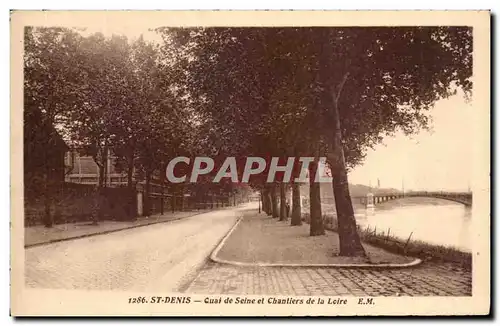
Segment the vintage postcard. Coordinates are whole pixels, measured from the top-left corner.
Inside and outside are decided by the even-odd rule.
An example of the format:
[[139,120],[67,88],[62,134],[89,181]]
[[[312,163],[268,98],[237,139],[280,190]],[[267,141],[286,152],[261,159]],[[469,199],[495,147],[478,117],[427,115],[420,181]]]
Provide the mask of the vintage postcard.
[[243,316],[484,315],[490,313],[490,11],[11,11],[11,315],[16,316]]

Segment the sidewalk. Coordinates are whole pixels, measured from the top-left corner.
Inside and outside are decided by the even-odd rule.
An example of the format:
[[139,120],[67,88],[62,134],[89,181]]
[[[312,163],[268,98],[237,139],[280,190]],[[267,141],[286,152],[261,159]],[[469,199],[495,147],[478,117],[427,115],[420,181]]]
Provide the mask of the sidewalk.
[[305,224],[301,226],[290,226],[290,221],[279,221],[263,214],[258,215],[250,211],[228,237],[214,257],[216,261],[238,264],[252,264],[259,265],[266,264],[311,265],[323,264],[328,265],[366,265],[370,266],[383,265],[403,266],[415,262],[414,258],[397,255],[365,243],[363,245],[367,254],[367,258],[359,257],[339,257],[339,238],[337,233],[328,231],[322,236],[309,237],[309,225]]
[[102,234],[143,226],[159,223],[163,223],[218,210],[230,208],[234,206],[222,208],[198,210],[171,213],[159,214],[148,217],[141,217],[134,221],[102,221],[97,225],[92,225],[91,222],[84,222],[63,224],[55,225],[51,228],[47,228],[42,225],[25,228],[25,247],[29,247],[49,243],[85,237],[95,235]]

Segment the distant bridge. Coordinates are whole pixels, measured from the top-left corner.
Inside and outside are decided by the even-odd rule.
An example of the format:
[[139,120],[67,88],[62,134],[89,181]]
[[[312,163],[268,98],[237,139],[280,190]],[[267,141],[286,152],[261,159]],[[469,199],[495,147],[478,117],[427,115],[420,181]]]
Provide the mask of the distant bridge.
[[[423,197],[438,198],[460,203],[466,206],[472,206],[472,192],[432,192],[422,191],[420,192],[397,193],[377,194],[373,194],[373,205],[381,204],[381,203],[401,198],[410,197]],[[353,204],[358,204],[367,205],[368,197],[366,196],[355,196],[350,198],[352,198]],[[322,197],[321,199],[322,203],[327,204],[334,204],[335,202],[334,197]],[[303,203],[308,205],[309,201],[309,198],[304,198]]]
[[[373,204],[375,205],[392,200],[401,198],[410,197],[423,197],[438,198],[456,202],[462,204],[466,206],[472,206],[472,192],[435,192],[421,191],[419,192],[398,193],[392,194],[373,194]],[[362,204],[366,205],[367,197],[355,197],[360,199]]]

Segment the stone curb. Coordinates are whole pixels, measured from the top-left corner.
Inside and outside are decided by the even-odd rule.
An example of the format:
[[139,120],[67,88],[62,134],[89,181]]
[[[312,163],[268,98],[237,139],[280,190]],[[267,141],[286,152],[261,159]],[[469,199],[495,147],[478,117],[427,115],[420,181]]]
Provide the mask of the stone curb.
[[86,234],[64,238],[56,239],[40,242],[29,244],[25,244],[24,247],[25,249],[40,246],[47,245],[60,242],[80,239],[94,236],[103,235],[116,232],[147,226],[163,223],[167,223],[199,215],[210,212],[210,211],[206,212],[199,212],[192,215],[185,216],[179,217],[173,219],[162,221],[157,221],[136,225],[122,227],[115,229]]
[[212,252],[209,258],[213,261],[218,263],[233,264],[238,264],[238,262],[231,262],[223,260],[217,259],[217,255],[222,248],[229,237],[231,235],[242,220],[244,216],[240,216],[232,227],[222,239],[216,247]]
[[296,267],[294,268],[302,267],[306,268],[311,267],[311,268],[318,267],[345,268],[353,268],[376,269],[393,269],[414,267],[422,263],[422,260],[417,258],[411,262],[402,264],[312,264],[290,263],[267,263],[261,262],[249,263],[236,261],[232,261],[218,258],[217,256],[227,240],[237,227],[244,217],[242,215],[214,250],[210,256],[210,260],[217,263],[242,267]]

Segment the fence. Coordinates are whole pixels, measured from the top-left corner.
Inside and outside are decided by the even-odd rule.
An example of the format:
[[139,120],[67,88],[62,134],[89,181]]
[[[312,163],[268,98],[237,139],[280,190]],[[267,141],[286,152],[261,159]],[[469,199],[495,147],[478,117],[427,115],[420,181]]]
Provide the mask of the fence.
[[[114,220],[121,221],[132,220],[140,216],[181,211],[186,211],[226,207],[236,204],[236,199],[228,196],[206,196],[202,198],[179,195],[163,194],[156,192],[150,192],[149,201],[144,201],[145,189],[131,189],[127,187],[106,187],[97,191],[96,185],[62,182],[51,186],[43,192],[40,187],[35,190],[29,187],[25,188],[25,199],[24,203],[25,213],[25,226],[43,224],[48,208],[54,224],[59,224],[90,221],[98,214],[100,220]],[[148,214],[144,206],[149,204],[150,209]]]
[[406,254],[407,248],[410,243],[413,233],[413,232],[410,233],[406,241],[401,240],[390,234],[391,230],[389,227],[386,234],[384,230],[382,230],[378,234],[376,226],[374,227],[373,232],[369,226],[362,231],[358,225],[358,232],[362,234],[364,240],[368,241],[374,239],[375,239],[379,242],[385,243],[385,245],[396,245],[401,248],[402,252]]
[[[384,247],[397,247],[401,253],[406,254],[408,246],[410,243],[413,233],[412,231],[406,240],[401,240],[396,237],[391,235],[391,229],[389,228],[387,229],[387,233],[383,230],[379,229],[378,233],[376,226],[372,231],[369,226],[363,230],[359,224],[356,225],[359,235],[361,236],[362,240],[371,243],[375,243]],[[323,225],[325,229],[337,232],[337,221],[336,217],[328,214],[323,214]],[[310,222],[310,215],[307,213],[302,213],[302,220],[309,224]]]
[[[156,214],[180,211],[188,211],[206,209],[213,209],[223,207],[227,207],[235,204],[235,201],[228,196],[212,196],[204,198],[198,198],[189,196],[168,194],[154,193],[150,193],[149,201],[150,209],[150,214]],[[140,192],[140,196],[144,196],[144,192]]]
[[70,183],[58,183],[60,184],[50,186],[46,192],[37,192],[25,191],[25,199],[24,203],[25,213],[25,225],[28,226],[42,224],[44,217],[47,213],[48,208],[54,224],[70,223],[74,222],[91,221],[94,214],[99,214],[101,219],[116,220],[127,220],[134,216],[136,212],[135,191],[125,188],[104,188],[97,192],[95,186],[91,185]]

